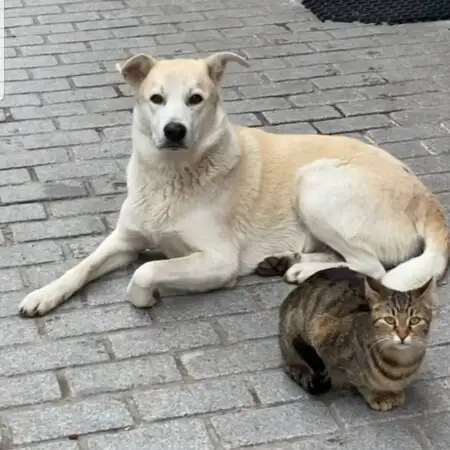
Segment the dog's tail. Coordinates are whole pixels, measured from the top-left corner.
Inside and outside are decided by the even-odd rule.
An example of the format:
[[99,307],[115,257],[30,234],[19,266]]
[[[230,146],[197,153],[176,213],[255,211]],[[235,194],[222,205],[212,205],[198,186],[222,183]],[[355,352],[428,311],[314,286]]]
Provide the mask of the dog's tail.
[[437,281],[442,278],[447,268],[449,253],[449,233],[445,216],[441,206],[436,198],[432,197],[428,197],[417,221],[416,225],[419,236],[424,240],[424,250],[422,254],[404,262],[399,265],[385,275],[382,281],[386,286],[399,290],[404,291],[416,288],[422,285],[432,277]]

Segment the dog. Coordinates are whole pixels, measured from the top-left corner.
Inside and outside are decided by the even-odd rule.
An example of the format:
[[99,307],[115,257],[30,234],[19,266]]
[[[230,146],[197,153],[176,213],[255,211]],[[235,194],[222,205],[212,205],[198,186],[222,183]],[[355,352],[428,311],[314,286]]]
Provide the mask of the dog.
[[160,60],[145,54],[137,54],[116,67],[136,95],[132,126],[132,152],[127,170],[127,196],[121,208],[116,227],[90,255],[51,283],[28,294],[18,306],[22,316],[42,315],[55,308],[89,282],[133,261],[143,249],[158,248],[168,259],[146,262],[135,271],[127,288],[127,299],[138,308],[150,307],[156,302],[159,289],[164,288],[194,292],[204,292],[233,286],[238,278],[251,273],[268,257],[289,257],[292,262],[286,274],[287,281],[298,284],[317,271],[330,267],[345,266],[379,280],[388,287],[406,290],[422,284],[431,277],[440,280],[446,268],[448,259],[448,228],[442,206],[435,197],[402,162],[376,146],[343,136],[272,134],[256,128],[239,127],[230,125],[221,100],[220,86],[227,64],[232,61],[248,67],[246,59],[232,52],[219,52],[202,59],[184,59]]

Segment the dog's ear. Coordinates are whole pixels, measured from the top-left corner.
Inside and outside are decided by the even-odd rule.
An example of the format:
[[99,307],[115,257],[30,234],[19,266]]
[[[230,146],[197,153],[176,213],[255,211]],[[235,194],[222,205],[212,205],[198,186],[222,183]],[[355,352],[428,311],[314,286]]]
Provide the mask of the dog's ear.
[[231,61],[236,62],[246,67],[250,67],[248,63],[244,58],[237,54],[230,52],[218,52],[220,53],[215,53],[206,58],[205,60],[208,70],[208,74],[215,84],[220,83],[224,73],[227,63]]
[[144,54],[138,54],[126,60],[123,64],[117,63],[116,67],[123,77],[127,83],[131,85],[134,88],[139,88],[139,87],[157,61],[156,59],[148,55]]

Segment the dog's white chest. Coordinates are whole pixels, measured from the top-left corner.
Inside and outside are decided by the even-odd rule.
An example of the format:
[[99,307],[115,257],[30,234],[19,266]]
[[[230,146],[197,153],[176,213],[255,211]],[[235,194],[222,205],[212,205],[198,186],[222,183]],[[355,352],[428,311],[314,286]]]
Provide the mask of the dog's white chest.
[[164,253],[171,258],[185,256],[195,251],[209,247],[214,247],[214,243],[221,238],[220,233],[220,217],[222,213],[218,207],[206,199],[186,199],[166,198],[158,195],[152,196],[150,201],[135,202],[133,206],[133,221],[138,231],[157,246]]

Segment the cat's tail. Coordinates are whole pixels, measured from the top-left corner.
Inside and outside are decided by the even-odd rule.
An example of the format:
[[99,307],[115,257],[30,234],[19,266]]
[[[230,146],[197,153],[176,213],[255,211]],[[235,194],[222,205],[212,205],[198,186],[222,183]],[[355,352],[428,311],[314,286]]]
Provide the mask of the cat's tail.
[[427,200],[426,208],[424,207],[416,223],[416,228],[419,235],[424,241],[424,250],[420,255],[402,263],[386,274],[382,279],[382,283],[391,288],[404,291],[416,288],[422,285],[433,277],[437,281],[443,277],[447,267],[449,255],[449,233],[445,216],[441,206],[436,198],[430,196]]

